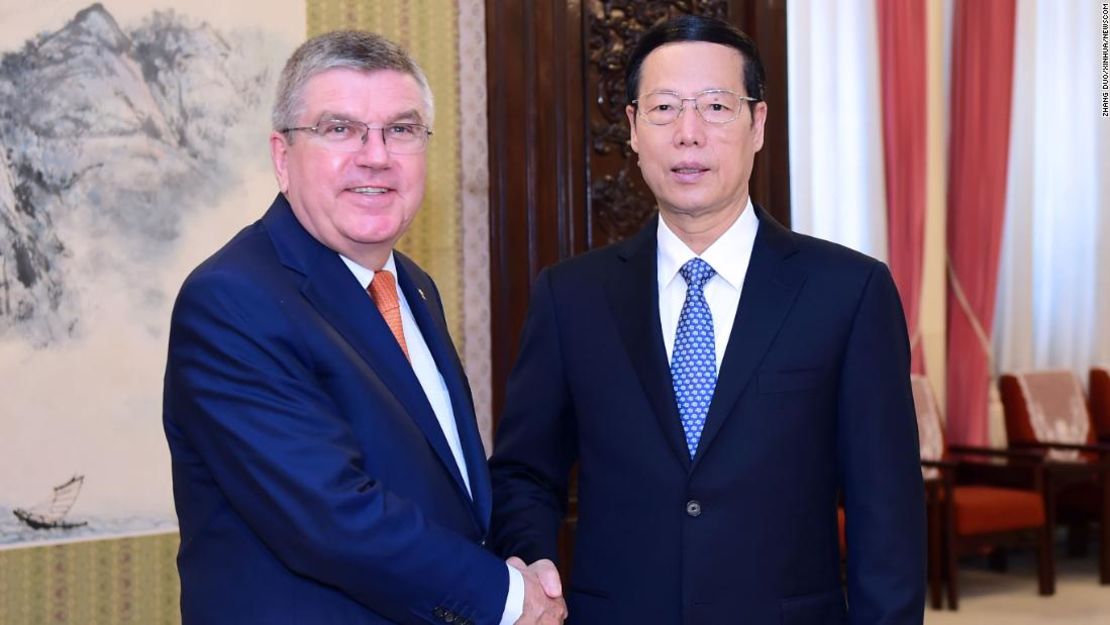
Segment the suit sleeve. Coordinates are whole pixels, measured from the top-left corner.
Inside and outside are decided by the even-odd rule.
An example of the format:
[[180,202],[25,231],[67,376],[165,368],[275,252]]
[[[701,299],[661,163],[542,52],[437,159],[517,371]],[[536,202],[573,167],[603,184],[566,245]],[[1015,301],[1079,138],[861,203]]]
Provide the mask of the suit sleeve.
[[530,563],[543,557],[557,562],[559,528],[566,511],[568,475],[577,454],[574,417],[566,379],[550,271],[545,269],[538,277],[534,286],[518,357],[507,386],[505,407],[496,436],[495,447],[490,466],[494,495],[494,505],[491,534],[495,549],[505,557],[516,555]]
[[174,428],[195,452],[199,466],[175,467],[175,472],[188,471],[192,479],[212,479],[235,511],[268,548],[292,571],[340,590],[376,612],[397,623],[438,623],[432,612],[441,605],[477,623],[499,623],[505,603],[509,577],[505,564],[486,550],[424,517],[418,506],[389,492],[374,476],[364,474],[360,449],[347,421],[321,387],[295,320],[285,315],[277,298],[243,276],[213,271],[188,279],[175,306],[171,327],[165,393],[168,432]]
[[839,394],[838,452],[846,515],[848,604],[851,624],[921,624],[924,607],[925,571],[925,524],[924,502],[915,413],[909,379],[910,355],[906,327],[898,293],[886,266],[876,263],[859,301],[842,364]]

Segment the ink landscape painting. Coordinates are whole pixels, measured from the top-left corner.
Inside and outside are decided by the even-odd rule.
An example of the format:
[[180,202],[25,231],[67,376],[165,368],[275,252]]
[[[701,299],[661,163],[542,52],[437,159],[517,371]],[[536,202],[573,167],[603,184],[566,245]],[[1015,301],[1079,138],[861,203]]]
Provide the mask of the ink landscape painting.
[[169,457],[161,423],[161,388],[170,313],[178,286],[190,270],[244,226],[259,218],[276,193],[268,152],[269,121],[274,85],[283,61],[304,36],[303,2],[231,3],[234,7],[197,8],[196,4],[32,2],[19,1],[0,9],[0,268],[0,549],[54,542],[175,530]]

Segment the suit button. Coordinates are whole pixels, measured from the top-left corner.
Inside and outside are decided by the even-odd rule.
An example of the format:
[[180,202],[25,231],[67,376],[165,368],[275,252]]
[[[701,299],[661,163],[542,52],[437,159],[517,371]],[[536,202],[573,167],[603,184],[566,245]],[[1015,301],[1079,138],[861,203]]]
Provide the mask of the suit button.
[[702,511],[702,506],[700,502],[696,500],[689,500],[686,504],[685,510],[688,516],[693,517],[697,517],[701,515]]
[[484,547],[487,543],[486,539],[482,539],[480,542],[480,545]]

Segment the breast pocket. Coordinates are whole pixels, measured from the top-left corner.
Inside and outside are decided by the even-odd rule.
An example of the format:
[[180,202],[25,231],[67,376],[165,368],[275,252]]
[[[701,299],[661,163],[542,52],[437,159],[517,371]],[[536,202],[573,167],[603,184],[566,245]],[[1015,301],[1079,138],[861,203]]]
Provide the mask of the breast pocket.
[[760,372],[758,379],[758,389],[761,394],[786,393],[811,390],[820,386],[824,378],[824,369],[800,369],[795,370],[772,372]]

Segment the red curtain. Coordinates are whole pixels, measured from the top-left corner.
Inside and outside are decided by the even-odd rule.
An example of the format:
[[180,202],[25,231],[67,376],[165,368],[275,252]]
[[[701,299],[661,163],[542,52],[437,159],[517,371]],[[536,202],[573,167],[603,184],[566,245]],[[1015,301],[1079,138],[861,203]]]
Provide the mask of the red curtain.
[[947,221],[948,280],[947,299],[947,389],[948,435],[953,443],[986,444],[989,440],[987,412],[990,380],[990,336],[992,331],[1005,200],[1010,128],[1015,19],[1015,0],[958,0],[954,6],[953,27]]
[[920,310],[924,248],[927,160],[926,130],[927,116],[927,19],[924,0],[907,0],[903,2],[876,0],[880,58],[884,159],[890,268],[902,299],[912,346],[912,372],[922,374],[926,371],[920,329]]

